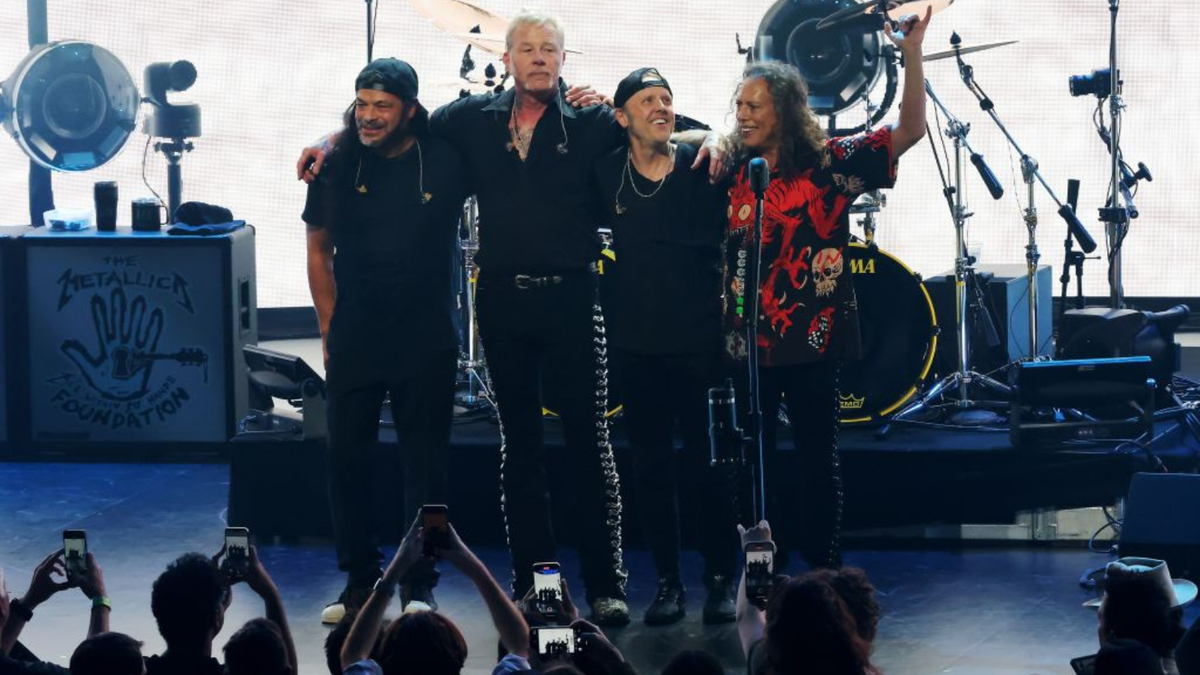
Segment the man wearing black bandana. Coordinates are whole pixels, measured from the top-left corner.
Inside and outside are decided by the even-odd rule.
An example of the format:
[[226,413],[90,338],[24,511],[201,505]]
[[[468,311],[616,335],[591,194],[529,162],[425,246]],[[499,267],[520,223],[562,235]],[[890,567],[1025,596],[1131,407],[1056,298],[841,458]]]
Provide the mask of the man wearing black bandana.
[[[380,576],[381,554],[372,541],[374,517],[369,486],[382,402],[390,394],[395,427],[405,461],[405,519],[410,523],[422,503],[445,502],[448,447],[459,349],[452,312],[457,224],[468,189],[461,157],[451,145],[427,135],[427,113],[418,100],[417,75],[406,62],[388,58],[374,60],[356,77],[356,101],[345,117],[345,127],[319,179],[310,184],[303,218],[307,225],[309,282],[320,325],[327,370],[329,417],[329,487],[339,567],[349,578],[344,592],[322,613],[324,623],[336,623],[346,611],[359,608]],[[432,590],[438,575],[428,559],[403,581],[402,596],[432,604]]]
[[[675,120],[671,87],[655,68],[637,69],[619,83],[614,99],[616,118],[626,132],[629,143],[600,160],[595,171],[607,224],[612,228],[616,257],[610,303],[605,305],[616,372],[622,384],[625,421],[632,446],[641,524],[659,575],[657,595],[643,617],[648,625],[672,624],[684,616],[685,590],[680,575],[680,531],[678,494],[697,495],[701,526],[694,529],[705,564],[703,580],[708,592],[703,614],[706,623],[730,622],[736,617],[732,581],[737,569],[735,517],[728,487],[708,467],[707,388],[718,385],[721,377],[720,266],[726,193],[709,182],[707,172],[689,170],[697,155],[696,147],[670,142]],[[674,435],[678,422],[685,447],[677,468]]]

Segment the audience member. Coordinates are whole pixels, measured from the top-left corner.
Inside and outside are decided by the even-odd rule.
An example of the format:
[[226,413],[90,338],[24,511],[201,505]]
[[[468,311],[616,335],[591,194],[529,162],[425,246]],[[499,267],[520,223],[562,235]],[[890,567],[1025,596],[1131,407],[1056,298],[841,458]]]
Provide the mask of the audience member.
[[1094,661],[1094,675],[1163,675],[1164,671],[1160,659],[1154,650],[1137,641],[1120,639],[1107,643],[1101,647]]
[[[167,647],[163,654],[147,658],[147,675],[221,675],[225,670],[212,655],[212,642],[223,626],[225,612],[232,600],[231,580],[218,567],[223,551],[212,558],[196,553],[185,554],[172,562],[152,585],[151,609]],[[279,592],[259,560],[256,548],[251,545],[249,566],[244,579],[248,587],[264,600],[266,617],[278,626],[288,657],[289,670],[296,663],[295,650]]]
[[21,645],[18,639],[26,624],[33,619],[35,609],[60,591],[77,586],[92,602],[87,639],[108,632],[111,603],[107,597],[103,572],[93,553],[87,552],[87,569],[67,580],[66,564],[63,551],[59,550],[49,555],[36,567],[27,591],[21,598],[9,599],[6,587],[0,590],[0,673],[18,675],[64,675],[69,671],[57,665],[43,662]]
[[[372,649],[379,635],[385,609],[396,590],[396,586],[407,571],[424,558],[425,533],[419,517],[413,523],[389,565],[360,611],[342,647],[341,660],[344,673],[358,675],[458,675],[468,655],[465,640],[451,621],[436,613],[425,611],[407,612],[394,621],[383,631],[373,655]],[[486,568],[463,543],[452,526],[448,526],[445,548],[433,549],[434,555],[450,563],[474,582],[488,609],[507,655],[497,667],[512,666],[511,670],[528,670],[529,630],[516,606],[507,596]]]
[[[327,667],[331,675],[342,675],[341,654],[342,648],[357,616],[357,610],[353,610],[346,613],[333,627],[327,635],[324,646]],[[374,654],[378,647],[378,634],[374,644],[368,652]]]
[[[747,596],[744,574],[739,587],[737,624],[750,675],[876,675],[879,671],[869,662],[870,642],[862,637],[853,612],[824,574],[809,573],[793,578],[779,577],[769,597],[765,611],[751,604]],[[749,530],[739,527],[744,545],[750,542],[771,542],[770,526],[765,520]]]
[[294,675],[296,671],[292,667],[286,644],[279,627],[271,620],[264,618],[256,618],[250,620],[231,636],[223,650],[227,675]]
[[141,651],[142,643],[131,637],[121,633],[109,632],[88,638],[76,648],[70,659],[69,675],[144,675],[145,665]]

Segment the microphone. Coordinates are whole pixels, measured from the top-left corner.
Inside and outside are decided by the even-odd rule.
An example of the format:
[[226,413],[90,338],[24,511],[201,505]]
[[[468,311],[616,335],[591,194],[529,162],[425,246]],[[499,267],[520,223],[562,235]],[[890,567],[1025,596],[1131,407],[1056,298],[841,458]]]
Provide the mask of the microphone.
[[1090,253],[1094,251],[1097,245],[1095,241],[1084,227],[1069,204],[1064,204],[1059,208],[1058,213],[1068,225],[1069,231],[1076,239],[1085,253]]
[[1002,198],[1004,191],[1003,187],[985,161],[982,155],[978,153],[972,153],[970,157],[970,161],[977,169],[989,192],[994,200],[998,200]]
[[750,161],[748,170],[751,189],[758,198],[762,198],[770,182],[769,168],[768,163],[764,158],[756,157]]
[[1071,207],[1072,211],[1077,211],[1078,207],[1078,200],[1081,182],[1076,179],[1069,179],[1068,183],[1067,198],[1067,202]]

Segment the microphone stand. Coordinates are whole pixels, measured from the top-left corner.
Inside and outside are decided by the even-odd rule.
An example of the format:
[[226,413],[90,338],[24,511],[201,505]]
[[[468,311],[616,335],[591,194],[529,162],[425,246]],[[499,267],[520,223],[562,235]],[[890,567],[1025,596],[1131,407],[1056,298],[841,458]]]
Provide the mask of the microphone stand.
[[[956,237],[955,278],[955,297],[958,363],[956,371],[935,384],[920,398],[896,413],[878,433],[879,438],[886,438],[891,432],[893,424],[907,422],[919,411],[933,406],[933,402],[941,397],[950,398],[945,392],[957,392],[951,404],[957,408],[1007,408],[1007,402],[974,400],[970,396],[970,385],[981,385],[1007,398],[1011,392],[1009,387],[990,377],[970,369],[969,360],[971,349],[967,321],[969,292],[977,288],[975,261],[967,252],[965,237],[966,220],[973,215],[964,204],[964,156],[967,151],[993,197],[999,200],[1004,190],[979,153],[975,152],[966,139],[971,126],[962,122],[951,113],[936,95],[927,79],[925,85],[927,96],[947,118],[946,136],[952,139],[955,151],[954,186],[944,184],[943,192],[954,223]],[[980,416],[971,427],[995,422],[998,418],[994,415]]]
[[749,255],[748,264],[750,272],[745,309],[749,314],[747,325],[749,400],[749,423],[748,438],[756,449],[756,464],[753,477],[753,492],[754,524],[765,518],[765,493],[763,419],[760,396],[758,347],[758,325],[761,308],[759,304],[761,273],[761,253],[765,189],[769,180],[769,167],[765,167],[768,178],[756,186],[753,174],[753,161],[747,170],[750,174],[750,180],[755,193],[755,208],[753,242]]
[[367,53],[367,63],[370,63],[373,59],[374,25],[373,0],[365,0],[366,4],[366,32],[367,37],[366,41]]
[[[1111,171],[1108,201],[1105,208],[1100,210],[1100,220],[1106,223],[1109,264],[1110,302],[1112,310],[1124,308],[1124,298],[1122,274],[1122,246],[1130,224],[1131,210],[1136,213],[1128,190],[1122,191],[1121,155],[1120,146],[1121,114],[1124,104],[1121,94],[1121,82],[1117,64],[1117,21],[1119,9],[1119,0],[1109,0],[1110,19],[1109,69],[1110,83],[1109,104],[1111,121],[1110,164]],[[1124,196],[1129,198],[1123,207],[1120,200]]]
[[994,108],[994,104],[975,80],[972,67],[965,63],[959,50],[961,39],[956,32],[951,39],[961,78],[968,89],[979,102],[980,108],[990,116],[1020,157],[1023,180],[1027,186],[1028,206],[1024,211],[1024,219],[1028,233],[1028,242],[1026,246],[1029,340],[1028,359],[1036,359],[1039,350],[1037,321],[1039,297],[1037,292],[1036,275],[1040,254],[1037,246],[1036,231],[1038,224],[1038,214],[1035,202],[1035,180],[1040,183],[1059,208],[1058,213],[1067,222],[1069,230],[1079,239],[1081,247],[1087,252],[1094,249],[1095,243],[1083,228],[1071,209],[1060,200],[1040,172],[1037,161],[1022,149],[1000,119]]

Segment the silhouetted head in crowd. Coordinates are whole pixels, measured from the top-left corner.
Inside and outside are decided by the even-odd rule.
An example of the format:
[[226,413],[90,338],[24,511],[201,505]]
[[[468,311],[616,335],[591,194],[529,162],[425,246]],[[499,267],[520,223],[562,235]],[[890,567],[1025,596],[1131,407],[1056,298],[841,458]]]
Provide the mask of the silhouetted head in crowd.
[[281,630],[273,621],[263,618],[256,618],[249,621],[231,636],[224,648],[224,660],[228,675],[287,675],[291,670],[287,649]]
[[1185,631],[1183,624],[1183,607],[1173,607],[1173,600],[1154,578],[1145,574],[1114,574],[1111,568],[1106,580],[1105,593],[1099,611],[1099,637],[1102,645],[1117,640],[1134,640],[1147,646],[1161,657],[1169,657]]
[[844,567],[838,570],[822,569],[811,571],[812,576],[825,580],[835,589],[854,618],[859,636],[869,643],[875,639],[881,614],[881,609],[876,598],[875,589],[861,568],[851,567]]
[[1094,665],[1093,675],[1161,675],[1164,671],[1159,657],[1152,649],[1141,643],[1131,640],[1117,640],[1103,646],[1098,653]]
[[401,615],[384,629],[379,641],[375,660],[381,667],[385,675],[458,675],[463,668],[467,655],[467,647],[464,637],[452,621],[432,611],[419,611]]
[[141,650],[142,643],[123,633],[108,632],[86,639],[75,650],[70,659],[69,667],[71,675],[144,675],[145,666]]
[[206,555],[198,553],[187,553],[173,561],[153,584],[151,605],[160,633],[166,642],[168,651],[211,653],[211,643],[223,626],[224,613],[231,599],[230,589],[226,578]]
[[660,675],[725,675],[725,671],[718,660],[711,654],[702,650],[687,650],[676,655],[662,671]]
[[[324,645],[326,658],[326,664],[331,675],[342,675],[343,671],[341,664],[341,650],[358,614],[357,611],[349,611],[343,617],[330,631],[326,638]],[[373,654],[378,651],[379,636],[377,634],[375,648],[371,649]]]
[[791,578],[775,587],[766,609],[766,656],[772,675],[872,675],[877,672],[869,661],[869,643],[859,635],[857,624],[847,604],[829,581],[813,573]]
[[541,670],[542,675],[585,675],[585,673],[577,667],[569,663],[560,662],[548,668]]

